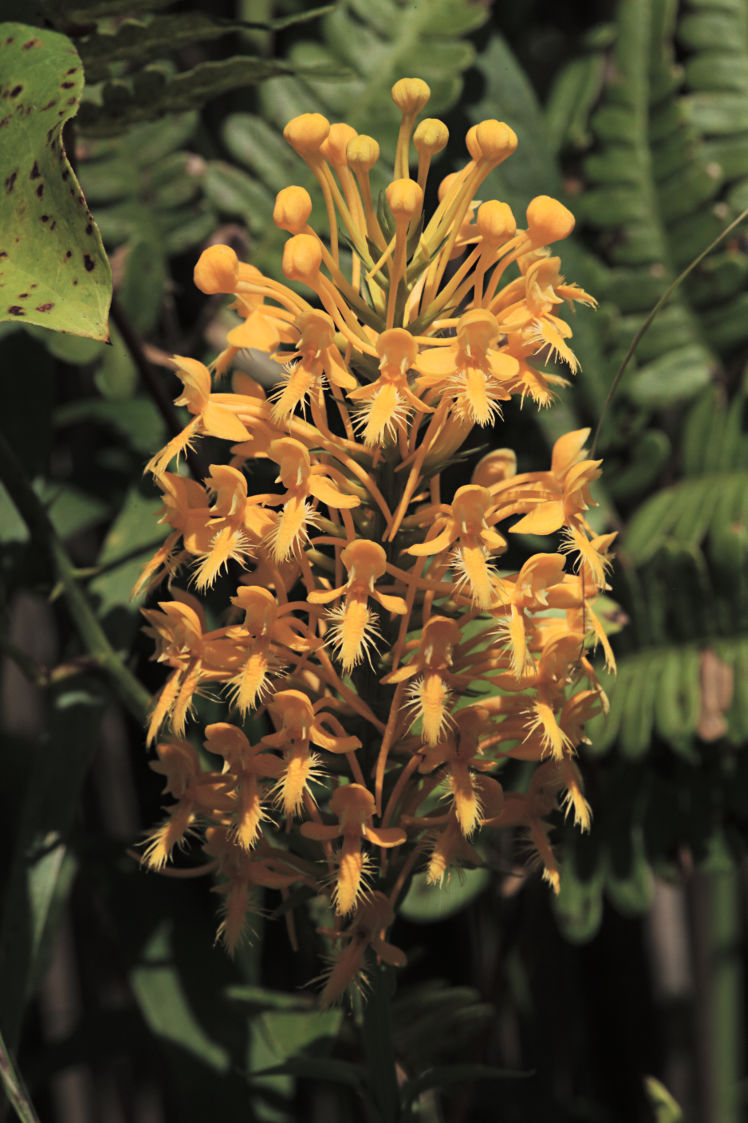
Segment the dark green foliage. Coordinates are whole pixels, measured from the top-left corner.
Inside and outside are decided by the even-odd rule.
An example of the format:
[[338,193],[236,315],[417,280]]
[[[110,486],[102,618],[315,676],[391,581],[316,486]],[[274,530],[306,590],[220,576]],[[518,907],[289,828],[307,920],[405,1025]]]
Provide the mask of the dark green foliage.
[[[603,892],[623,912],[643,912],[651,902],[652,870],[667,870],[679,845],[699,853],[732,812],[733,761],[727,746],[739,751],[748,739],[745,668],[748,664],[748,455],[745,360],[748,327],[743,292],[748,260],[741,230],[703,261],[667,303],[641,341],[604,425],[598,450],[605,456],[607,494],[619,507],[619,560],[611,580],[616,598],[629,620],[618,638],[618,675],[606,679],[611,713],[590,723],[590,759],[596,759],[595,822],[590,840],[570,840],[558,915],[568,937],[588,941],[601,924]],[[748,60],[744,4],[693,2],[678,6],[657,0],[633,0],[616,8],[616,23],[558,78],[548,111],[563,157],[578,162],[582,174],[574,208],[589,243],[605,266],[595,291],[601,297],[602,365],[594,375],[609,383],[637,328],[676,275],[715,238],[740,209],[746,168],[740,154],[744,124],[737,104]],[[655,778],[663,768],[675,771],[666,785]],[[675,66],[676,49],[684,54],[684,66]]]
[[[212,42],[236,32],[273,31],[314,20],[331,9],[328,5],[277,19],[247,20],[222,18],[206,12],[177,12],[161,14],[156,9],[172,6],[176,0],[138,0],[128,5],[125,20],[111,21],[123,14],[122,5],[108,2],[82,4],[73,0],[41,0],[43,16],[76,41],[85,68],[88,86],[99,94],[84,101],[78,119],[90,136],[118,134],[138,122],[151,121],[202,106],[207,101],[229,91],[260,83],[269,78],[296,71],[282,60],[246,53],[217,61],[207,60],[175,73],[172,58],[196,43]],[[313,74],[321,72],[328,77],[340,77],[335,69],[312,68]]]

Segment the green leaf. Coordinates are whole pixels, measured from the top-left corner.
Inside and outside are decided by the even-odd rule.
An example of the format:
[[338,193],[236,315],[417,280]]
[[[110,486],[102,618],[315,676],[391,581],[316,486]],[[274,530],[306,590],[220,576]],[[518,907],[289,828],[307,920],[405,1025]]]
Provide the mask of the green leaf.
[[157,497],[145,497],[134,487],[128,492],[121,510],[109,530],[102,547],[97,564],[103,571],[92,580],[89,587],[91,593],[97,598],[99,614],[103,616],[117,608],[127,609],[133,628],[137,623],[135,607],[130,601],[130,593],[146,561],[152,556],[160,542],[158,534],[157,516],[162,504]]
[[264,186],[240,169],[221,161],[211,161],[207,167],[203,182],[205,192],[210,201],[222,212],[240,216],[252,234],[261,234],[266,227],[273,203],[273,197]]
[[68,834],[80,797],[80,790],[99,743],[99,698],[93,694],[67,691],[58,693],[47,713],[46,731],[26,793],[7,886],[0,937],[0,962],[4,963],[0,977],[0,1006],[6,1040],[13,1047],[25,1004],[30,999],[51,954],[58,919],[69,892],[75,867],[75,860],[69,849]]
[[[575,944],[585,943],[594,937],[601,923],[603,903],[602,893],[603,883],[603,871],[600,864],[596,863],[588,876],[583,876],[578,867],[580,860],[577,850],[591,848],[590,839],[581,840],[575,839],[575,850],[564,863],[561,872],[561,891],[553,900],[554,913],[561,932],[568,941]],[[588,859],[594,860],[595,855],[586,855]]]
[[490,873],[484,868],[464,870],[452,874],[451,878],[442,886],[426,884],[426,874],[420,873],[414,877],[407,893],[398,910],[408,921],[420,923],[430,923],[444,919],[465,908],[484,890],[490,879]]
[[659,734],[666,740],[674,744],[679,738],[695,734],[699,714],[699,652],[695,647],[685,646],[669,649],[662,652],[662,667],[655,709],[656,726]]
[[[101,520],[107,514],[107,506],[99,499],[84,492],[70,484],[61,485],[48,481],[39,480],[34,483],[34,489],[45,505],[57,533],[63,540]],[[28,539],[28,531],[25,523],[14,507],[4,488],[0,486],[0,541],[7,542],[14,541],[23,542]]]
[[132,398],[138,382],[138,374],[129,352],[125,346],[117,329],[113,327],[111,345],[105,350],[94,372],[94,381],[96,388],[103,397],[114,401],[119,404]]
[[[231,155],[246,166],[274,192],[287,182],[304,173],[304,169],[293,151],[279,132],[270,126],[261,118],[245,113],[235,113],[227,118],[223,127],[223,139]],[[272,209],[272,201],[267,215]]]
[[629,759],[639,758],[650,749],[653,736],[655,702],[659,685],[660,660],[649,650],[644,650],[633,663],[633,676],[630,682],[628,695],[623,696],[623,692],[616,692],[616,702],[622,706],[622,714],[620,740],[622,753]]
[[56,410],[54,420],[58,428],[84,421],[88,421],[110,427],[132,447],[144,459],[165,443],[166,433],[164,421],[151,400],[143,397],[134,397],[127,400],[88,398],[64,404]]
[[551,146],[556,153],[566,146],[577,147],[586,146],[589,140],[589,119],[592,108],[599,95],[603,83],[605,64],[604,56],[591,54],[568,63],[553,83],[546,105],[546,122]]
[[[154,251],[153,245],[134,231],[135,240],[131,243],[125,267],[124,279],[118,295],[132,325],[141,336],[147,336],[154,328],[160,312],[163,292],[166,282],[166,263],[163,255]],[[161,207],[165,208],[169,205],[159,184],[153,182],[153,189],[158,195]],[[185,178],[187,185],[193,192],[197,187]]]
[[[65,16],[72,22],[83,21],[89,21],[114,16],[119,17],[122,12],[122,0],[65,0],[43,0],[46,6],[53,5],[58,8],[62,4]],[[127,0],[127,12],[132,13],[142,10],[149,12],[155,9],[169,6],[176,0]]]
[[106,347],[104,342],[84,337],[46,331],[34,325],[28,325],[25,329],[30,336],[42,344],[53,357],[72,365],[86,365],[95,361],[102,355]]
[[143,950],[140,962],[131,972],[130,980],[145,1019],[154,1033],[187,1051],[218,1074],[226,1074],[231,1066],[229,1052],[208,1035],[192,1010],[173,959],[172,940],[169,922],[163,922],[155,929]]
[[[333,119],[341,119],[379,139],[385,162],[393,157],[397,115],[390,99],[390,86],[407,72],[425,79],[431,88],[430,114],[441,112],[456,102],[462,86],[462,72],[475,56],[471,44],[455,42],[483,24],[488,14],[482,6],[463,0],[433,0],[427,5],[404,5],[394,0],[350,0],[340,4],[322,21],[321,31],[312,44],[301,42],[290,52],[293,67],[319,56],[319,42],[323,42],[326,55],[338,68],[347,67],[347,77],[333,83],[300,73],[301,80],[285,77],[261,90],[268,118],[282,126],[288,118],[317,108]],[[403,71],[403,59],[411,59],[410,70]]]
[[431,979],[427,982],[403,989],[399,987],[392,1005],[392,1021],[397,1055],[402,1058],[405,1071],[420,1072],[436,1063],[455,1057],[463,1056],[470,1043],[480,1034],[488,1031],[497,1014],[490,1003],[482,1001],[477,990],[469,987],[454,987],[439,979]]
[[285,1076],[292,1076],[304,1079],[324,1081],[346,1085],[360,1091],[363,1086],[363,1071],[361,1067],[350,1062],[328,1058],[299,1056],[290,1058],[284,1064],[271,1067],[254,1073],[254,1077]]
[[408,1108],[420,1094],[432,1088],[445,1088],[451,1085],[475,1081],[510,1081],[529,1078],[533,1072],[501,1069],[488,1065],[476,1063],[463,1063],[443,1065],[430,1069],[416,1078],[407,1082],[402,1090],[403,1105]]
[[[148,96],[149,90],[139,90],[134,82],[132,91],[125,82],[107,83],[102,94],[103,104],[99,106],[92,102],[85,102],[81,108],[80,119],[82,126],[93,136],[109,136],[140,122],[150,122],[162,117],[201,106],[207,101],[223,93],[263,83],[267,79],[293,72],[307,73],[307,68],[292,66],[284,61],[244,55],[237,55],[222,60],[201,62],[191,69],[177,74],[161,83],[156,96]],[[326,68],[323,77],[327,79],[341,76],[341,71]],[[309,76],[319,76],[320,69],[312,66],[308,71]]]
[[665,1086],[653,1076],[645,1076],[644,1081],[644,1090],[650,1105],[655,1111],[655,1123],[682,1123],[684,1116],[682,1110]]
[[[268,1074],[270,1069],[279,1065],[287,1066],[297,1060],[305,1059],[304,1052],[308,1050],[316,1052],[314,1043],[323,1043],[336,1037],[342,1021],[342,1011],[338,1009],[320,1010],[310,1002],[300,1008],[297,999],[296,1008],[281,1008],[266,1010],[251,1019],[252,1033],[251,1054],[253,1075]],[[309,1056],[309,1060],[328,1062],[329,1058]]]
[[607,489],[614,499],[624,498],[641,493],[652,486],[665,465],[671,452],[671,443],[667,435],[659,429],[648,429],[627,449],[628,459],[626,466],[606,477]]
[[479,57],[478,65],[484,80],[483,98],[471,109],[475,119],[498,117],[507,121],[517,134],[519,143],[518,152],[488,177],[486,191],[509,203],[515,212],[519,222],[530,199],[539,194],[558,196],[562,193],[561,177],[555,160],[550,152],[545,120],[530,83],[507,44],[498,35],[492,35],[486,48]]
[[312,19],[330,11],[328,6],[284,19],[265,22],[224,19],[202,12],[186,12],[163,15],[145,15],[136,19],[125,19],[117,27],[115,33],[95,33],[83,39],[80,48],[89,83],[100,81],[107,77],[112,63],[135,62],[141,65],[149,58],[166,56],[197,40],[204,41],[221,37],[232,32],[255,28],[279,29],[304,19]]
[[20,24],[0,23],[0,183],[0,320],[34,324],[100,340],[108,339],[107,316],[111,293],[111,271],[99,234],[63,148],[61,134],[64,123],[75,115],[84,81],[79,56],[66,36]]
[[730,511],[735,497],[739,500],[746,488],[746,471],[728,472],[714,472],[701,476],[688,477],[668,488],[662,489],[640,506],[631,519],[625,535],[625,546],[632,559],[640,564],[652,557],[668,542],[690,549],[700,545],[719,517],[723,495],[730,500]]
[[654,875],[646,857],[642,829],[634,824],[627,835],[625,826],[617,830],[614,842],[620,850],[625,850],[624,862],[614,860],[610,853],[606,854],[605,873],[605,889],[608,896],[619,911],[625,915],[640,915],[651,906],[654,892]]

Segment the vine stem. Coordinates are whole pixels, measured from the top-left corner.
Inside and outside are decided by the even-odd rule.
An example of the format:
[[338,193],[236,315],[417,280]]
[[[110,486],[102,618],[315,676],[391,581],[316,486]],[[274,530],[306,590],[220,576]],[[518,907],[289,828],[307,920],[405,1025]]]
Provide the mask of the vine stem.
[[4,435],[0,431],[0,477],[13,503],[28,529],[33,543],[47,554],[51,562],[57,583],[66,600],[74,626],[93,662],[111,682],[124,705],[139,722],[143,723],[150,704],[150,695],[125,665],[120,655],[114,650],[98,620],[86,594],[79,582],[76,570],[54,528],[45,508],[28,481],[24,470]]
[[608,390],[595,430],[589,457],[594,458],[598,440],[609,406],[628,365],[636,350],[641,339],[663,306],[675,290],[706,257],[738,226],[748,217],[748,208],[746,208],[702,251],[698,254],[670,284],[653,307],[633,338]]

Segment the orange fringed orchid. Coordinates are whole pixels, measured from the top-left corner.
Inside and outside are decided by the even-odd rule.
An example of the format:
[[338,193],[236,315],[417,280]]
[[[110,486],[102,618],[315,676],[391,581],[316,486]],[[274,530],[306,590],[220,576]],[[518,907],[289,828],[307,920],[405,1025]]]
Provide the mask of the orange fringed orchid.
[[[551,844],[555,814],[588,831],[591,815],[577,758],[588,720],[607,708],[587,649],[599,643],[610,668],[615,661],[593,600],[606,586],[613,535],[602,532],[590,513],[601,462],[586,454],[587,428],[565,434],[553,445],[549,465],[519,472],[510,434],[465,473],[439,474],[502,421],[509,402],[547,407],[568,381],[546,365],[555,358],[573,375],[578,366],[563,308],[596,302],[563,276],[556,245],[571,233],[575,220],[564,204],[543,194],[529,201],[524,224],[504,201],[483,199],[485,179],[518,147],[516,134],[505,122],[482,120],[467,132],[465,165],[441,181],[433,214],[424,214],[428,175],[449,137],[442,121],[417,118],[430,96],[427,84],[414,77],[396,82],[391,95],[401,115],[393,169],[377,207],[370,176],[381,155],[377,140],[312,112],[291,120],[283,133],[316,182],[324,204],[321,229],[307,188],[286,185],[277,196],[272,221],[288,235],[277,277],[241,262],[229,246],[209,245],[195,265],[195,283],[203,293],[231,296],[236,319],[212,364],[176,356],[187,425],[147,465],[162,493],[166,541],[143,571],[138,587],[168,585],[157,607],[145,611],[157,658],[171,673],[154,701],[148,734],[174,804],[146,843],[144,863],[159,871],[192,839],[201,846],[224,903],[219,937],[232,952],[245,932],[255,886],[280,894],[292,944],[295,908],[312,893],[327,905],[331,926],[320,930],[336,950],[320,996],[326,1006],[365,980],[368,959],[403,966],[405,955],[386,939],[400,898],[419,869],[434,892],[461,866],[482,864],[482,842],[494,830],[521,830],[554,891],[562,875]],[[265,353],[277,365],[276,385],[269,395],[233,362],[246,347]],[[202,759],[187,736],[207,692],[226,701],[228,718],[206,725]],[[181,455],[204,436],[218,459],[204,480],[191,480],[176,467]],[[543,536],[542,549],[515,566],[502,564],[520,535]],[[533,774],[526,791],[505,790],[507,761],[522,760]]]

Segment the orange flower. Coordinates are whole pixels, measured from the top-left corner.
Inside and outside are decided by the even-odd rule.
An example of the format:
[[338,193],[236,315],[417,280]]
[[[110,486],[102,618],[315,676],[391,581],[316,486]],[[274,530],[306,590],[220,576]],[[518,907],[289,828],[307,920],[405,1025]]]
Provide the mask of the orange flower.
[[375,892],[361,902],[349,926],[345,931],[332,934],[335,939],[343,941],[343,946],[325,976],[325,984],[320,995],[320,1005],[324,1008],[340,1001],[349,986],[356,985],[364,989],[368,982],[365,973],[366,954],[370,947],[379,959],[391,966],[403,967],[407,962],[405,954],[399,949],[385,940],[382,934],[393,922],[394,914],[391,904],[381,892]]
[[500,402],[510,400],[511,394],[506,390],[518,372],[518,362],[514,357],[494,347],[499,338],[499,325],[491,312],[479,308],[464,314],[458,322],[456,342],[446,347],[436,347],[422,351],[415,363],[420,373],[416,383],[419,391],[430,390],[439,398],[445,397],[452,400],[452,410],[457,418],[465,417],[473,423],[485,426],[501,416]]
[[466,585],[473,603],[479,608],[488,608],[495,597],[498,586],[498,573],[488,562],[488,557],[506,550],[506,540],[492,528],[497,509],[488,490],[478,485],[468,485],[458,488],[451,505],[441,505],[437,508],[428,507],[419,513],[418,523],[430,523],[432,528],[425,542],[408,548],[406,552],[418,558],[444,553],[453,543],[457,544],[450,562],[458,573],[458,586]]
[[407,835],[401,828],[376,828],[371,822],[376,809],[374,798],[366,788],[356,782],[335,789],[330,801],[330,810],[338,819],[337,827],[309,821],[301,824],[301,833],[306,837],[319,842],[329,842],[339,837],[343,839],[338,861],[338,868],[333,895],[333,903],[337,914],[342,916],[352,912],[364,890],[363,884],[366,865],[366,856],[361,849],[361,843],[363,838],[380,847],[390,848],[401,845],[406,841]]
[[347,583],[330,590],[315,590],[309,593],[307,599],[310,604],[327,604],[342,597],[342,605],[328,612],[330,622],[329,641],[341,662],[344,674],[347,674],[365,658],[371,659],[371,653],[375,648],[375,640],[380,636],[376,624],[377,617],[368,607],[369,597],[373,598],[390,613],[401,615],[407,611],[405,601],[400,597],[384,593],[375,587],[375,582],[386,573],[386,553],[378,543],[361,539],[349,543],[341,553],[340,557],[349,574]]

